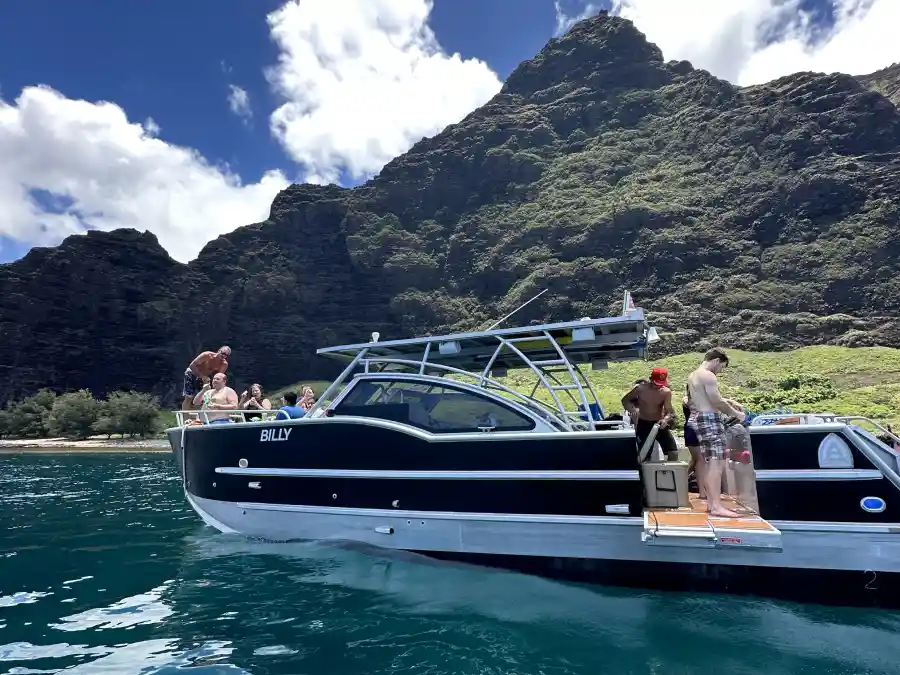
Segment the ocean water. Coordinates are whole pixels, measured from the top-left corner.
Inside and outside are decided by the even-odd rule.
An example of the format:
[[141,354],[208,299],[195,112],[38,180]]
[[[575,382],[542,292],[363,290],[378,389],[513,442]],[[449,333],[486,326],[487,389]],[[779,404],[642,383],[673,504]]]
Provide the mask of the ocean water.
[[319,543],[261,543],[216,533],[203,525],[186,504],[169,454],[57,455],[0,456],[0,672],[20,675],[41,673],[198,675],[251,673],[255,675],[412,673],[417,674],[600,674],[867,675],[900,673],[900,613],[814,606],[725,596],[647,592],[568,584],[512,573],[433,561],[410,554],[380,554]]

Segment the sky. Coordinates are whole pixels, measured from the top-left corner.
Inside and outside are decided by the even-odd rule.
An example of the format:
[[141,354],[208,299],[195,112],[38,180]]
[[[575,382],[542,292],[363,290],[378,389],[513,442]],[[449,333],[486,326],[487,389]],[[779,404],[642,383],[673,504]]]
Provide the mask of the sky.
[[759,83],[798,71],[868,73],[900,61],[900,41],[892,38],[900,19],[900,0],[373,0],[156,0],[152,2],[32,0],[0,3],[0,263],[21,258],[31,247],[55,245],[71,234],[128,227],[153,232],[172,257],[184,263],[195,258],[205,243],[242,225],[266,220],[273,197],[292,182],[335,183],[349,187],[365,181],[422,137],[435,135],[493,97],[511,71],[578,20],[604,9],[632,20],[671,59],[684,59],[740,86]]

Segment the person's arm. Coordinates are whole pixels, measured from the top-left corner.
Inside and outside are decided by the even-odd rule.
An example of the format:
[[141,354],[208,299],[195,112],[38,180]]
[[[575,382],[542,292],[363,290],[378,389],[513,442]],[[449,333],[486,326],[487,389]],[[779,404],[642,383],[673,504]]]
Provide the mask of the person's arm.
[[189,367],[190,371],[196,376],[200,378],[203,374],[202,367],[212,354],[211,352],[204,352],[199,355],[190,363]]
[[635,385],[625,394],[621,400],[621,404],[626,411],[633,416],[637,414],[637,409],[634,404],[637,399],[637,390],[640,385]]
[[734,417],[741,421],[745,418],[743,411],[732,407],[721,395],[718,388],[717,382],[711,374],[709,378],[704,378],[704,388],[707,398],[712,406],[725,415],[730,417]]
[[670,389],[666,389],[664,394],[663,409],[664,413],[665,413],[660,426],[664,428],[671,425],[675,418],[675,412],[673,407],[671,398],[672,398]]
[[261,403],[261,408],[267,410],[271,410],[271,403],[269,399],[268,398],[264,398]]
[[210,384],[205,384],[201,389],[195,396],[193,400],[193,405],[202,405],[204,396],[210,388]]

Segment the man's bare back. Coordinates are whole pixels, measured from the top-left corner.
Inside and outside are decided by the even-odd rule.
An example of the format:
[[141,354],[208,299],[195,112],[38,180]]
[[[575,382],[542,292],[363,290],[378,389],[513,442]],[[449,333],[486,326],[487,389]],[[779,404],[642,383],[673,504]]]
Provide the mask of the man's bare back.
[[667,387],[657,387],[649,383],[643,383],[634,386],[625,398],[632,403],[638,414],[638,418],[646,421],[657,422],[668,416],[667,407],[671,408],[671,390]]
[[225,373],[228,368],[227,355],[220,350],[219,352],[206,351],[198,355],[191,363],[189,367],[192,372],[201,377],[209,377],[217,373]]

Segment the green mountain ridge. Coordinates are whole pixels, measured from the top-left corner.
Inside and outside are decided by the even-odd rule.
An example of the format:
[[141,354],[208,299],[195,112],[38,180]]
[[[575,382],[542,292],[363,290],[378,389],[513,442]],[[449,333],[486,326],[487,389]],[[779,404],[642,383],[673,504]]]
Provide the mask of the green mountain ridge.
[[126,231],[71,237],[54,249],[37,249],[0,270],[0,401],[45,387],[90,387],[97,395],[122,387],[155,392],[173,401],[183,370],[195,352],[227,342],[234,348],[234,370],[242,383],[259,380],[272,388],[306,377],[329,376],[335,367],[313,353],[323,345],[365,341],[374,329],[387,338],[483,327],[547,287],[549,292],[516,315],[515,322],[559,320],[617,312],[624,288],[646,309],[663,338],[654,355],[697,351],[715,343],[747,350],[778,350],[814,344],[900,346],[897,225],[900,184],[900,112],[878,89],[888,92],[890,75],[798,74],[742,89],[683,62],[670,62],[628,21],[603,14],[577,24],[515,70],[492,101],[387,164],[377,177],[354,189],[294,184],[276,196],[268,219],[215,239],[188,266],[171,261],[152,235]]

